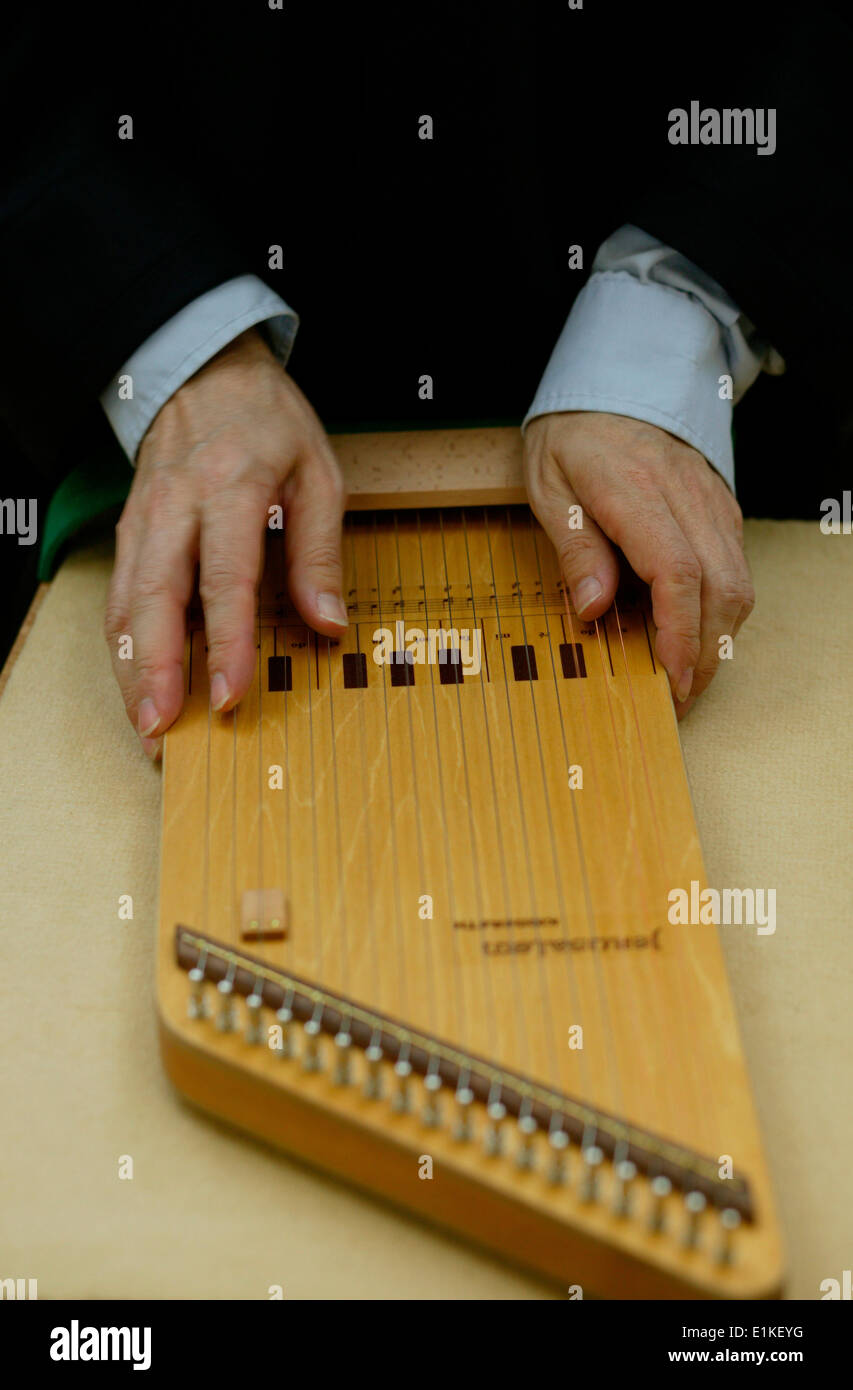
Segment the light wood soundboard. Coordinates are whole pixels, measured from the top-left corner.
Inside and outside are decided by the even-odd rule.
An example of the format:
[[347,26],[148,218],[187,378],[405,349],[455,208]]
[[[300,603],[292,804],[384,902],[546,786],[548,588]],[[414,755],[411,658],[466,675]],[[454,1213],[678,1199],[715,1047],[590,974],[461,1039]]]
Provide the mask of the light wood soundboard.
[[[523,505],[516,431],[445,432],[413,436],[353,437],[336,442],[352,496],[343,545],[350,628],[338,644],[311,633],[287,604],[280,533],[271,532],[259,612],[257,681],[234,713],[210,713],[203,627],[197,616],[188,641],[186,710],[165,741],[158,997],[164,1065],[178,1088],[198,1105],[348,1180],[576,1290],[612,1297],[769,1297],[780,1291],[782,1258],[770,1187],[716,927],[670,925],[668,892],[706,881],[666,675],[654,659],[654,630],[644,590],[626,591],[603,620],[583,624],[569,605],[552,546]],[[437,632],[453,629],[464,666],[441,660]],[[375,661],[385,649],[424,659]]]

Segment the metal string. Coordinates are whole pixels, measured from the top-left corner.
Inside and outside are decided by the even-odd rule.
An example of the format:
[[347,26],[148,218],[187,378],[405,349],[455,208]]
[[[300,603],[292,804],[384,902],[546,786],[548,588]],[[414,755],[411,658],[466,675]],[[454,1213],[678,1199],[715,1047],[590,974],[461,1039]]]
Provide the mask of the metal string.
[[[480,862],[473,820],[473,814],[461,692],[462,675],[460,666],[460,676],[455,682],[456,698],[468,819],[468,823],[475,887],[475,896],[479,923],[483,920],[484,914]],[[496,1045],[496,1023],[494,1003],[491,997],[491,983],[488,963],[483,956],[483,975],[489,987],[490,1004],[487,1008],[487,1025],[489,1037],[489,1049],[494,1059]],[[439,520],[447,602],[447,619],[449,628],[453,627],[451,588],[447,562],[446,542],[443,513],[439,511]],[[453,932],[454,950],[455,955],[455,927]],[[461,642],[458,658],[461,663]],[[444,652],[446,657],[449,653],[449,647]],[[482,680],[482,662],[480,674]]]
[[[639,718],[622,634],[617,605],[614,599],[614,609],[628,684],[634,721],[637,732],[645,782],[652,813],[651,819],[656,843],[658,859],[662,870],[666,862],[664,853],[657,808],[649,774],[645,743]],[[694,1078],[704,1081],[704,1091],[710,1101],[712,1130],[717,1130],[717,1116],[713,1090],[710,1085],[706,1053],[701,1049],[701,1062],[697,1065],[696,1049],[688,1048],[688,1055]],[[687,1025],[684,997],[686,993],[678,989],[675,1002],[684,1037],[689,1037],[691,1030]]]
[[[400,1016],[405,1020],[409,1013],[407,972],[405,966],[405,942],[399,878],[396,868],[398,861],[397,832],[388,702],[387,671],[383,662],[382,671],[382,681],[385,727],[385,746],[387,761],[390,807],[390,825],[392,841],[392,858],[395,871],[392,875],[395,898],[395,932],[397,939],[397,953],[399,984],[399,1000]],[[377,580],[377,608],[380,626],[382,626],[381,589],[376,512],[372,517],[375,567]],[[401,1052],[400,1061],[407,1062],[407,1057]]]
[[[537,533],[533,515],[529,513],[529,525],[536,560],[545,626],[567,778],[570,765],[560,688],[556,668]],[[605,1030],[605,1059],[612,1092],[617,1099],[617,1113],[624,1113],[618,1066],[613,1070],[611,1051],[606,1045],[608,1031],[612,1032],[606,988],[603,976],[603,963],[598,952],[593,951],[593,969],[596,980],[596,996]],[[589,930],[594,937],[597,932],[596,914],[593,908],[588,869],[576,800],[572,794],[571,803],[574,831],[578,849],[586,917]],[[579,985],[570,952],[565,952],[570,994],[577,1016],[581,1019],[583,1012]],[[568,939],[566,905],[561,871],[552,835],[552,851],[561,919],[564,925],[564,939]],[[595,1103],[585,1046],[580,1057],[584,1091],[590,1102]],[[595,1144],[596,1126],[587,1122],[581,1145],[586,1148]],[[575,660],[575,649],[573,645],[571,658]]]
[[[500,813],[486,695],[486,677],[481,663],[480,678],[481,703],[488,756],[492,801],[498,845],[504,904],[511,945],[515,943],[514,919],[507,873],[503,831]],[[530,1072],[529,1044],[523,994],[520,978],[520,963],[515,952],[510,951],[510,969],[513,980],[513,1001],[516,1013],[516,1025],[519,1048],[519,1067],[524,1072]],[[489,1012],[488,1026],[490,1039],[494,1040],[496,1033],[495,1000],[489,963],[481,949]],[[476,624],[476,600],[471,562],[466,513],[463,508],[462,514],[473,619]]]
[[[426,662],[430,673],[430,689],[432,700],[436,758],[445,858],[449,913],[450,917],[453,970],[455,979],[454,1002],[456,1006],[458,1035],[461,1039],[467,1036],[465,1021],[466,1010],[462,975],[459,966],[458,948],[454,938],[455,934],[452,924],[456,919],[455,897],[453,883],[452,857],[447,818],[434,676],[431,663]],[[417,513],[417,527],[424,602],[425,624],[429,630],[429,612],[423,550],[423,541],[420,509]]]
[[[376,918],[373,839],[370,814],[371,794],[368,772],[365,703],[368,696],[362,689],[358,697],[359,738],[362,772],[363,804],[365,823],[367,890],[370,948],[373,970],[373,996],[378,1002],[381,992],[381,979],[378,948],[378,937]],[[350,585],[346,585],[346,591],[354,590],[356,595],[356,623],[358,619],[358,572],[354,525],[345,518],[344,530],[349,542],[349,549],[352,572]]]
[[[538,919],[538,909],[534,875],[531,861],[527,820],[525,815],[516,736],[507,674],[505,644],[501,635],[499,642],[514,769],[523,842],[524,846],[529,890],[537,944],[540,948],[537,955],[546,1036],[550,1038],[552,1074],[556,1077],[559,1073],[554,1022],[541,943],[542,939]],[[487,509],[483,511],[499,635],[501,630],[501,617],[490,530]]]
[[[412,792],[417,832],[417,846],[420,883],[426,889],[426,872],[423,839],[423,829],[418,788],[416,745],[414,736],[412,684],[407,681],[407,694],[406,703],[408,720],[412,777]],[[435,970],[432,932],[427,929],[422,933],[427,963],[428,1012],[431,1019],[436,1019],[436,989],[434,975]],[[394,511],[394,532],[401,615],[405,609],[397,511]],[[381,586],[377,567],[377,592],[381,594]]]

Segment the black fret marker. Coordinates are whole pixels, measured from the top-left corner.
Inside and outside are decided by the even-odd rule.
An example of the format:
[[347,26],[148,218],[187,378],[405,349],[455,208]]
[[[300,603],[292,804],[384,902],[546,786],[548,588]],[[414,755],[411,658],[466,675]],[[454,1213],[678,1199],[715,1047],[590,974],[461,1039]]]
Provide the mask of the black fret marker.
[[343,675],[345,688],[367,688],[367,675],[366,654],[359,652],[343,654]]
[[579,643],[571,644],[563,642],[560,646],[560,653],[563,676],[567,678],[586,677],[587,673],[582,645]]
[[415,673],[413,664],[406,658],[410,655],[406,652],[395,652],[390,667],[392,687],[414,686],[415,682]]
[[538,674],[535,650],[532,645],[512,645],[511,650],[514,677],[516,681],[525,680],[538,680]]
[[439,671],[441,684],[458,684],[463,683],[464,675],[460,657],[460,652],[458,648],[446,648],[439,652]]
[[270,692],[288,692],[292,690],[292,658],[288,656],[273,656],[268,658],[268,688]]

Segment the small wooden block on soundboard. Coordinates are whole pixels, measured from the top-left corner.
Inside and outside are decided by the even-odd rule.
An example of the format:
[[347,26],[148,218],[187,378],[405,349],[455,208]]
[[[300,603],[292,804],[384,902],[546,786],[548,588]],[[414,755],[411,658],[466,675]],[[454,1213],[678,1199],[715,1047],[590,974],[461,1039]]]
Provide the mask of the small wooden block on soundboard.
[[287,939],[288,904],[281,889],[273,888],[260,891],[248,890],[242,894],[241,917],[241,939],[248,941],[271,941]]

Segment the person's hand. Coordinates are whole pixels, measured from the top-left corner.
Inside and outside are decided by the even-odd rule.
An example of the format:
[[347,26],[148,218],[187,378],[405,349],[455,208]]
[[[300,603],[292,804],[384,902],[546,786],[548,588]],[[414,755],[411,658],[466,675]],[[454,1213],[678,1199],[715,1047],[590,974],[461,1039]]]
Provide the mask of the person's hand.
[[[650,585],[654,620],[657,627],[656,654],[669,676],[678,716],[682,717],[712,679],[718,665],[720,636],[734,636],[754,606],[754,592],[742,542],[742,514],[729,488],[699,452],[662,429],[624,416],[597,412],[563,412],[536,417],[525,430],[525,472],[531,507],[556,548],[575,609],[585,621],[600,617],[610,607],[617,589],[620,568],[612,545],[618,546],[637,575]],[[582,529],[570,529],[570,505],[582,506]]]
[[[197,565],[206,626],[212,707],[219,712],[231,709],[247,691],[256,665],[255,601],[262,565],[264,535],[272,504],[283,505],[289,592],[304,621],[323,635],[336,636],[348,625],[343,601],[340,549],[345,492],[330,444],[311,406],[256,332],[250,331],[229,345],[177,391],[156,416],[141,445],[134,481],[117,528],[116,561],[109,592],[105,628],[115,671],[130,718],[150,755],[158,756],[164,731],[176,720],[182,706],[185,612],[192,595]],[[119,638],[131,635],[133,659],[121,659]]]

